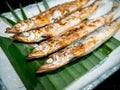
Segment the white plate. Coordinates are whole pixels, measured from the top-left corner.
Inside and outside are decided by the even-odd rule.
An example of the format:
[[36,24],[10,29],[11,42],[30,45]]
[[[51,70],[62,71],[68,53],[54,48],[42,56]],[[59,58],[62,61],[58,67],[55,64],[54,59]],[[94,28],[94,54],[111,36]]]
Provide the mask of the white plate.
[[[120,55],[119,57],[120,49],[120,45],[118,48],[111,53],[108,57],[86,74],[74,82],[65,89],[68,90],[76,90],[81,89],[85,90],[92,89],[97,86],[97,85],[103,81],[112,74],[120,68]],[[26,90],[26,89],[23,84],[19,77],[10,63],[8,59],[0,47],[0,77],[8,90]],[[34,15],[38,14],[39,12],[35,4],[33,4],[24,8],[25,11],[28,17],[32,17]],[[4,33],[6,27],[10,26],[6,23],[0,18],[0,36],[8,37],[12,35]],[[70,1],[73,1],[71,0],[48,0],[48,3],[51,7],[58,4]],[[13,20],[15,20],[11,13],[9,12],[7,13],[3,13],[6,17],[11,18]],[[114,37],[119,40],[120,40],[120,30],[119,30]],[[42,3],[38,3],[38,4],[43,11],[44,9]],[[17,10],[15,10],[18,14],[19,16],[20,14],[20,12],[18,8]]]

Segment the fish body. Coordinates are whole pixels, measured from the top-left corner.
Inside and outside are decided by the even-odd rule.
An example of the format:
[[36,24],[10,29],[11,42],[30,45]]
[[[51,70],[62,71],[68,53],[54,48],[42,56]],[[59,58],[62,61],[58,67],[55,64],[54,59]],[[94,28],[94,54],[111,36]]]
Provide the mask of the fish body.
[[75,11],[79,9],[83,6],[89,1],[87,0],[76,0],[74,1],[69,2],[65,3],[64,3],[60,5],[55,6],[35,16],[33,16],[33,17],[23,21],[17,23],[17,24],[10,28],[7,28],[6,31],[8,33],[18,33],[30,30],[31,29],[32,29],[46,25],[52,23],[61,19]]
[[67,31],[62,34],[47,40],[42,42],[28,55],[27,59],[31,59],[40,58],[48,55],[49,54],[50,54],[60,49],[65,47],[74,42],[77,40],[78,40],[84,36],[85,36],[94,31],[98,28],[104,25],[105,24],[107,24],[111,22],[112,20],[113,15],[114,17],[115,10],[111,10],[109,13],[96,19],[88,20],[77,25],[73,28]]
[[85,8],[81,10],[77,10],[77,11],[71,14],[63,19],[59,21],[48,25],[44,27],[42,27],[38,29],[25,32],[22,33],[14,36],[14,39],[20,41],[24,42],[29,43],[39,42],[45,39],[47,39],[58,35],[66,31],[75,26],[85,19],[89,16],[96,10],[99,5],[99,3],[102,1],[97,0],[99,1],[97,1],[88,7]]
[[57,69],[67,64],[72,61],[77,59],[78,58],[83,56],[93,51],[94,50],[107,40],[111,37],[117,32],[120,27],[120,22],[118,21],[113,21],[115,22],[110,23],[112,24],[106,25],[102,27],[90,34],[85,37],[85,38],[78,40],[65,48],[49,56],[49,57],[44,64],[37,69],[37,73],[49,72]]

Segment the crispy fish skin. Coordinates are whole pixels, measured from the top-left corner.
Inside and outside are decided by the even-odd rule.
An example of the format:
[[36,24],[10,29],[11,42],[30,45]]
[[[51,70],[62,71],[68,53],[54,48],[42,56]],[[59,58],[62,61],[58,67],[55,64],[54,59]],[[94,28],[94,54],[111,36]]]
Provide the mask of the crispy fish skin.
[[120,27],[120,22],[116,21],[112,22],[111,24],[107,25],[106,25],[102,27],[96,31],[87,36],[85,37],[87,38],[84,38],[73,43],[67,47],[49,56],[49,57],[45,63],[41,66],[38,68],[36,73],[40,73],[49,72],[57,69],[67,64],[72,61],[77,59],[78,58],[83,56],[93,51],[94,50],[107,40],[111,37],[117,32]]
[[15,36],[14,35],[14,39],[20,41],[28,43],[32,43],[41,41],[45,39],[52,38],[50,37],[56,36],[64,32],[72,27],[73,27],[78,24],[89,16],[96,10],[99,5],[99,4],[101,1],[99,0],[97,1],[88,7],[85,8],[81,10],[78,10],[70,15],[63,19],[58,22],[56,22],[52,24],[50,24],[44,27],[40,28],[37,30],[33,30],[25,32],[22,33]]
[[40,58],[48,55],[49,54],[50,54],[62,48],[63,48],[68,45],[86,35],[94,31],[98,28],[104,25],[105,24],[110,23],[112,20],[112,18],[114,15],[115,10],[113,10],[106,15],[100,17],[96,19],[90,20],[84,22],[79,24],[72,29],[71,29],[67,31],[62,34],[52,38],[40,43],[28,56],[27,59],[31,59]]
[[87,0],[74,0],[76,1],[72,1],[70,2],[64,3],[60,5],[55,6],[35,16],[33,16],[33,17],[26,20],[22,21],[18,23],[12,27],[11,28],[7,28],[6,31],[8,33],[18,33],[30,30],[31,29],[43,26],[54,22],[61,19],[70,14],[78,9],[79,9],[83,6],[89,1]]

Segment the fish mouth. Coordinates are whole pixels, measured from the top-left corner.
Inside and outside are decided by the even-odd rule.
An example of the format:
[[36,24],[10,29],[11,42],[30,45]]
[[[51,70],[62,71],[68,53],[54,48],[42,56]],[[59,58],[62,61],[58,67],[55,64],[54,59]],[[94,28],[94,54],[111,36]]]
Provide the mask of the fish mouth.
[[16,28],[17,29],[13,28],[8,27],[8,29],[7,27],[5,33],[14,33],[18,34],[22,32],[20,30]]
[[28,55],[26,59],[29,60],[40,58],[42,58],[46,56],[48,56],[42,52],[38,51],[37,52],[33,52]]
[[38,68],[36,72],[37,74],[42,73],[50,72],[56,70],[57,68],[58,67],[54,64],[47,64],[49,63],[45,64],[39,67]]

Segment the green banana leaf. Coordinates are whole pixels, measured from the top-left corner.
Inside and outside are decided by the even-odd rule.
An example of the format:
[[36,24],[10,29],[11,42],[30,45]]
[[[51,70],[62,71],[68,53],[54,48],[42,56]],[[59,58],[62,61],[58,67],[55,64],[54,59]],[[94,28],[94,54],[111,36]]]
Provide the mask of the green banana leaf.
[[42,0],[43,4],[45,8],[45,9],[49,9],[49,6],[46,0]]
[[81,58],[80,58],[74,62],[71,63],[55,71],[49,73],[43,74],[36,74],[36,68],[40,65],[44,63],[47,57],[40,59],[39,59],[29,62],[26,59],[27,54],[31,52],[33,50],[33,46],[32,45],[16,42],[11,39],[3,37],[0,37],[0,41],[1,41],[0,45],[10,61],[13,66],[20,77],[24,84],[27,89],[28,90],[60,90],[65,88],[72,83],[77,79],[79,78],[88,72],[97,65],[111,52],[120,45],[120,41],[119,41],[114,38],[109,39],[109,40],[97,49],[91,53]]
[[9,3],[6,1],[6,3],[11,12],[16,19],[17,22],[21,21],[21,20],[17,14],[15,12]]

